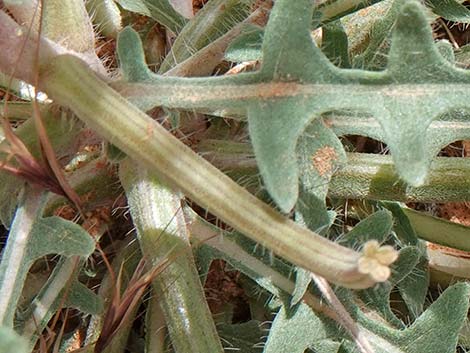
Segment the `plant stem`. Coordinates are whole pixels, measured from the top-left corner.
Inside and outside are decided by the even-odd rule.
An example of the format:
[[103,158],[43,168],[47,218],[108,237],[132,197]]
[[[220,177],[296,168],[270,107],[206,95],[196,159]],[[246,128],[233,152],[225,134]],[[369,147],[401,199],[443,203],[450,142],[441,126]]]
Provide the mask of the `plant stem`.
[[146,169],[129,160],[121,163],[120,171],[122,183],[126,191],[132,217],[137,230],[139,240],[144,256],[150,260],[153,265],[161,263],[170,251],[179,254],[153,282],[153,286],[159,298],[160,305],[164,314],[175,351],[180,353],[191,352],[197,353],[212,352],[223,352],[209,309],[207,305],[192,254],[189,238],[181,206],[181,196],[169,189],[156,178],[151,176]]
[[364,7],[366,7],[383,0],[327,0],[322,2],[321,2],[315,10],[321,12],[321,22],[328,22],[340,18],[346,14],[356,11]]
[[85,64],[75,57],[66,55],[54,58],[41,75],[41,88],[58,102],[72,109],[78,117],[88,124],[101,135],[151,171],[156,173],[171,185],[176,185],[187,196],[239,231],[288,260],[326,278],[334,283],[353,288],[366,288],[376,283],[370,275],[359,272],[358,263],[361,254],[355,251],[338,245],[298,225],[252,195],[178,140],[160,125],[127,101],[98,78]]
[[32,188],[26,192],[24,201],[18,209],[12,224],[7,243],[2,255],[0,266],[0,326],[4,326],[13,327],[13,321],[17,305],[29,268],[25,268],[23,261],[28,257],[27,250],[32,233],[33,225],[37,219],[41,212],[46,200],[44,191]]
[[[277,297],[281,296],[286,293],[293,294],[295,287],[295,282],[287,276],[291,270],[285,263],[278,264],[283,268],[279,269],[272,265],[268,265],[254,255],[252,251],[249,251],[235,240],[230,233],[224,233],[218,228],[202,219],[191,210],[186,210],[186,216],[188,220],[188,225],[192,238],[193,246],[210,246],[216,254],[216,258],[220,258],[227,262],[232,266],[257,282],[262,287]],[[327,305],[318,298],[307,291],[304,296],[303,300],[317,312],[322,314],[334,320],[338,320],[336,313]]]
[[[416,187],[408,186],[401,180],[396,172],[391,156],[385,155],[357,153],[347,153],[348,163],[342,168],[335,172],[329,184],[329,196],[338,198],[388,200],[407,202],[453,202],[470,200],[470,158],[461,158],[437,157],[433,160],[427,181],[424,186]],[[241,172],[253,175],[259,173],[253,151],[249,144],[237,143],[219,140],[205,140],[198,145],[198,151],[204,154],[205,158],[221,170],[227,171],[228,175],[238,176]]]
[[[116,286],[120,285],[121,289],[120,296],[128,285],[129,281],[142,257],[139,247],[134,238],[130,238],[123,242],[114,245],[119,249],[111,265],[112,271],[105,274],[102,281],[97,295],[102,298],[105,304],[105,307],[102,313],[92,315],[87,331],[85,343],[85,347],[91,347],[93,352],[96,342],[102,332],[106,314],[109,311],[112,304]],[[136,306],[113,338],[102,353],[116,353],[125,351],[126,346],[138,306]],[[121,271],[121,283],[116,283],[116,274]]]
[[159,298],[157,296],[153,296],[149,299],[148,306],[146,317],[146,326],[147,332],[145,342],[146,340],[145,353],[162,353],[166,352],[166,342],[165,338],[168,332],[166,328],[166,324],[163,313],[160,306],[159,302]]
[[463,225],[451,222],[444,219],[434,217],[430,215],[411,209],[403,207],[403,211],[409,219],[419,238],[438,244],[465,251],[470,251],[470,228]]
[[61,259],[54,272],[44,289],[40,293],[34,300],[31,306],[33,307],[31,314],[27,318],[23,329],[21,333],[22,337],[28,340],[29,348],[33,350],[38,338],[56,311],[60,308],[61,300],[61,295],[64,294],[64,283],[69,283],[72,277],[80,268],[79,263],[81,259],[80,256],[73,256],[73,257]]
[[[189,220],[189,228],[196,246],[201,244],[212,248],[215,253],[221,255],[216,257],[228,262],[235,268],[254,280],[259,285],[271,293],[278,297],[286,293],[293,295],[295,284],[289,276],[280,272],[285,272],[265,263],[255,256],[252,251],[248,251],[229,233],[222,234],[219,229],[203,220],[192,211],[188,211],[186,214]],[[335,321],[340,324],[344,324],[343,320],[338,313],[323,300],[314,295],[310,291],[306,291],[302,299],[315,312]],[[386,341],[364,327],[359,323],[349,323],[349,333],[355,338],[359,337],[362,343],[367,341],[373,345],[378,347],[383,346]],[[368,342],[364,344],[368,347]]]
[[391,157],[378,155],[367,154],[349,153],[347,165],[336,173],[331,180],[329,188],[329,196],[356,199],[363,198],[381,200],[391,200],[407,202],[449,202],[470,200],[470,160],[466,158],[435,158],[425,185],[418,187],[411,187],[402,182],[396,172]]

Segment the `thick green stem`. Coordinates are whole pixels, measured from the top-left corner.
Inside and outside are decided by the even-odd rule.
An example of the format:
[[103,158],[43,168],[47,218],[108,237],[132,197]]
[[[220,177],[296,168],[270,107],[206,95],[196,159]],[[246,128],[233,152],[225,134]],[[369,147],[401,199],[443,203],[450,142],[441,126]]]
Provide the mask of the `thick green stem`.
[[167,334],[166,325],[165,319],[159,303],[159,298],[156,296],[152,296],[149,300],[147,305],[146,320],[146,326],[147,334],[145,339],[146,343],[145,348],[146,348],[145,353],[163,353],[167,351],[166,346],[166,342],[165,338]]
[[131,161],[127,160],[121,163],[120,173],[122,183],[126,191],[132,217],[137,229],[138,238],[144,255],[155,265],[161,263],[170,252],[177,252],[177,256],[162,273],[157,276],[153,282],[153,286],[159,298],[159,302],[164,314],[175,351],[182,353],[188,352],[201,353],[223,352],[202,288],[192,254],[189,238],[181,206],[181,196],[171,190],[156,178],[151,176],[146,169]]
[[381,200],[393,200],[407,202],[441,202],[464,201],[470,200],[470,158],[436,158],[433,162],[425,185],[418,187],[411,187],[402,182],[396,172],[391,157],[378,155],[351,153],[348,156],[348,162],[346,166],[333,175],[329,188],[329,195],[335,197],[359,199],[363,198]]
[[[458,158],[438,157],[434,159],[425,185],[418,187],[410,186],[401,181],[395,169],[391,156],[357,153],[348,153],[348,163],[342,168],[335,172],[329,184],[329,196],[353,199],[365,199],[388,200],[407,202],[447,202],[466,201],[470,200],[470,158]],[[213,164],[220,169],[227,171],[228,175],[237,176],[242,172],[253,175],[259,173],[253,151],[248,144],[230,142],[219,140],[205,140],[198,145],[198,150]]]
[[334,243],[298,225],[249,193],[178,140],[161,126],[109,87],[92,72],[85,63],[72,56],[60,56],[52,60],[41,76],[41,88],[58,102],[71,108],[79,117],[112,143],[151,171],[156,173],[167,182],[178,187],[190,198],[242,233],[272,250],[277,254],[294,263],[326,278],[334,283],[353,288],[366,288],[375,283],[370,274],[361,273],[358,268],[359,253]]

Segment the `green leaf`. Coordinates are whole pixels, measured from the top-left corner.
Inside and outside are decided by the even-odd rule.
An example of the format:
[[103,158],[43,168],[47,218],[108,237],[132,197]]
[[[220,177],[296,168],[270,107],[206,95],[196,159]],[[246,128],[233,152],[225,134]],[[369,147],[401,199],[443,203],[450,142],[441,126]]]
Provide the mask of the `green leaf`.
[[[360,14],[355,14],[349,25],[351,29],[348,33],[351,38],[353,48],[357,45],[357,54],[353,59],[353,67],[361,69],[378,70],[382,70],[386,68],[387,60],[387,54],[390,47],[391,36],[392,30],[397,18],[400,13],[400,9],[406,1],[398,0],[394,1],[390,0],[382,2],[377,6],[372,7],[366,16],[360,16]],[[366,27],[366,34],[364,35],[359,31],[356,30],[355,22],[359,22],[359,26]]]
[[380,210],[369,216],[360,222],[340,239],[339,238],[339,243],[352,247],[356,247],[362,245],[368,241],[374,239],[381,243],[383,243],[391,233],[393,222],[392,214],[386,210]]
[[[379,22],[385,19],[390,8],[397,1],[389,0],[385,0],[369,7],[364,11],[358,11],[342,18],[341,22],[346,32],[348,37],[350,56],[354,60],[356,56],[364,52],[375,36],[374,34],[375,28]],[[365,68],[359,66],[357,68]]]
[[345,164],[346,160],[346,156],[344,150],[340,141],[331,130],[327,128],[323,122],[319,120],[314,120],[307,127],[299,139],[296,147],[297,161],[298,167],[300,171],[300,200],[296,206],[296,212],[295,217],[296,221],[307,226],[310,229],[321,234],[325,234],[334,219],[327,211],[325,200],[328,190],[328,184],[334,172]]
[[331,333],[332,326],[336,326],[332,322],[321,318],[315,315],[311,308],[303,303],[301,303],[290,309],[283,305],[277,314],[272,324],[265,347],[264,353],[303,353],[307,348],[311,346],[315,349],[315,342],[328,338]]
[[454,0],[426,0],[426,5],[430,7],[434,13],[442,17],[447,20],[462,23],[470,23],[470,12],[465,6]]
[[394,219],[393,229],[398,239],[402,246],[411,245],[418,245],[419,240],[415,231],[409,219],[405,213],[403,208],[398,203],[394,202],[381,202],[380,204],[392,212]]
[[[451,130],[443,132],[444,138],[435,133],[428,133],[429,124],[447,112],[465,104],[470,76],[467,72],[457,69],[442,56],[433,41],[432,33],[421,7],[416,1],[410,1],[399,7],[399,13],[394,29],[387,70],[380,72],[372,72],[357,70],[342,70],[334,67],[312,42],[309,30],[311,2],[303,0],[293,3],[280,0],[276,3],[265,31],[263,47],[263,65],[259,72],[233,77],[197,79],[173,79],[155,76],[133,88],[132,84],[114,85],[134,101],[145,102],[146,110],[154,104],[187,109],[201,108],[245,110],[248,116],[250,135],[261,174],[271,196],[283,211],[289,212],[297,200],[299,171],[294,158],[297,140],[309,122],[328,111],[345,110],[371,114],[379,124],[383,140],[389,146],[398,172],[403,180],[413,186],[420,186],[425,182],[431,161],[443,142],[456,134]],[[457,85],[449,90],[449,84]]]
[[323,340],[322,340],[315,342],[314,347],[314,349],[315,353],[338,353],[343,352],[341,349],[342,343],[327,339]]
[[75,279],[72,283],[66,297],[66,306],[77,309],[81,312],[93,315],[97,315],[103,311],[103,300],[92,291],[86,286]]
[[468,297],[470,294],[470,286],[465,283],[458,283],[446,289],[440,296],[413,324],[410,328],[406,329],[398,341],[407,353],[420,353],[424,351],[430,353],[454,353],[458,342],[459,332],[466,318],[469,305]]
[[[314,120],[307,127],[299,139],[296,147],[297,161],[298,167],[300,171],[300,179],[301,187],[298,202],[295,209],[295,221],[322,235],[326,235],[336,216],[335,212],[328,212],[325,200],[328,189],[328,184],[335,170],[339,168],[345,163],[346,157],[344,150],[341,143],[334,133],[324,125],[323,121],[319,120]],[[292,305],[297,304],[302,298],[311,280],[310,276],[310,272],[300,268],[296,268],[296,283],[291,302]]]
[[95,250],[95,243],[91,237],[82,227],[75,223],[53,215],[52,217],[42,218],[35,222],[33,228],[30,242],[28,245],[27,256],[30,262],[38,258],[51,254],[58,254],[68,257],[74,255],[86,257],[90,255]]
[[252,320],[241,324],[233,324],[231,325],[223,323],[218,326],[218,332],[224,343],[225,351],[233,350],[245,353],[259,353],[263,352],[262,342],[264,333],[261,328],[262,323]]
[[[292,143],[300,134],[303,130],[304,124],[291,124],[287,130],[286,125],[286,117],[298,117],[297,122],[303,118],[307,123],[309,108],[300,106],[298,99],[285,99],[287,100],[262,102],[256,105],[251,107],[248,114],[249,118],[249,130],[260,173],[263,177],[263,181],[271,196],[276,202],[279,207],[285,212],[290,211],[296,202],[298,197],[298,171],[297,162],[295,158],[295,149],[296,145]],[[273,139],[273,136],[278,136],[280,131],[284,132],[279,139]]]
[[383,202],[382,204],[393,213],[394,219],[394,224],[393,228],[396,235],[402,245],[412,245],[417,247],[420,251],[420,258],[413,271],[399,282],[397,286],[401,296],[408,308],[411,318],[415,319],[422,313],[430,279],[427,256],[424,244],[420,242],[415,231],[409,219],[400,204],[392,202]]
[[308,271],[302,268],[297,267],[295,270],[295,286],[290,303],[291,305],[295,305],[299,303],[302,299],[310,284],[311,280],[311,272]]
[[390,294],[395,285],[402,282],[408,276],[412,273],[420,258],[420,251],[415,247],[404,247],[400,252],[398,260],[392,265],[392,274],[388,282],[382,283],[371,289],[362,290],[358,292],[360,299],[371,309],[376,311],[391,324],[398,328],[403,329],[405,326],[395,315],[392,311],[390,305]]
[[151,72],[148,68],[145,62],[145,56],[139,36],[130,26],[126,26],[119,34],[119,40],[117,50],[121,69],[124,80],[131,82],[145,81],[151,76]]
[[436,47],[443,58],[445,58],[449,63],[454,64],[455,64],[455,57],[454,48],[452,44],[449,41],[445,40],[441,40],[436,43]]
[[186,23],[186,19],[179,14],[171,5],[168,0],[117,0],[115,1],[126,10],[150,17],[170,30],[175,33],[179,33]]
[[188,58],[196,52],[217,39],[237,24],[243,21],[249,14],[251,0],[210,0],[183,29],[173,44],[171,52],[166,57],[161,65],[159,72],[164,73],[176,65]]
[[396,285],[402,298],[407,307],[412,320],[416,319],[423,311],[425,301],[429,286],[430,278],[428,263],[427,258],[421,255],[421,257],[419,261],[411,272]]
[[456,348],[460,329],[464,323],[469,305],[468,296],[470,293],[470,286],[465,283],[458,283],[446,289],[435,302],[433,302],[421,316],[409,327],[404,330],[391,329],[379,321],[374,321],[368,318],[356,307],[355,311],[355,315],[360,325],[370,331],[366,334],[369,341],[373,346],[377,353],[388,353],[392,352],[409,353],[419,353],[423,352],[434,353],[454,353]]
[[256,26],[248,26],[236,39],[231,42],[225,53],[225,59],[229,61],[236,62],[253,61],[260,60],[262,56],[262,46],[264,31],[260,28]]
[[337,66],[343,68],[349,68],[350,66],[348,47],[348,40],[347,35],[340,21],[339,20],[327,24],[322,27],[322,50],[331,62]]
[[[2,257],[0,264],[0,317],[4,325],[12,325],[16,306],[28,272],[33,263],[39,258],[49,254],[58,254],[66,256],[74,255],[87,257],[94,251],[95,245],[90,235],[82,228],[76,224],[58,217],[40,218],[46,199],[44,193],[27,188],[28,194],[16,213]],[[61,282],[62,287],[67,282]]]

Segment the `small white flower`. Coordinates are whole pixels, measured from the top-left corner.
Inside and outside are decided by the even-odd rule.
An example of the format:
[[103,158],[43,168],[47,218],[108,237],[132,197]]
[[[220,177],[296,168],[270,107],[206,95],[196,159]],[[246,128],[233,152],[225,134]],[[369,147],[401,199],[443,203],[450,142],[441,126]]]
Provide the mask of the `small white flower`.
[[371,240],[366,242],[363,248],[363,256],[358,261],[358,272],[365,274],[369,274],[376,282],[383,282],[387,280],[391,273],[389,266],[392,263],[398,258],[398,252],[390,245],[382,246],[375,240]]

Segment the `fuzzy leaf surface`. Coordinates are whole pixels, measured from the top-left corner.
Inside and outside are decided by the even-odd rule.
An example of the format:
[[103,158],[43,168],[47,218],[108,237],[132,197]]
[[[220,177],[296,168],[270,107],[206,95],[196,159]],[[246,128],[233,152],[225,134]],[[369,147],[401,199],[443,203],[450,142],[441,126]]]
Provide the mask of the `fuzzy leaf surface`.
[[[347,110],[370,115],[378,122],[383,140],[389,147],[397,169],[402,179],[412,186],[418,186],[424,184],[433,157],[442,146],[443,140],[437,136],[428,133],[429,125],[445,113],[467,105],[466,98],[469,92],[470,75],[468,71],[456,68],[443,57],[433,42],[432,34],[421,5],[414,1],[410,1],[401,6],[394,28],[386,71],[376,72],[357,70],[347,70],[336,68],[314,44],[310,37],[311,1],[301,0],[294,2],[280,0],[275,4],[265,31],[263,47],[263,65],[259,72],[235,76],[197,79],[167,78],[151,75],[144,81],[133,83],[117,83],[113,86],[138,105],[146,109],[156,105],[188,109],[204,108],[244,110],[248,116],[249,130],[260,171],[266,186],[272,197],[283,211],[289,212],[297,200],[299,171],[294,158],[297,140],[309,122],[326,112],[336,110]],[[128,33],[120,39],[120,45],[123,49],[130,46],[136,47],[135,37]],[[456,136],[450,129],[447,137]]]

